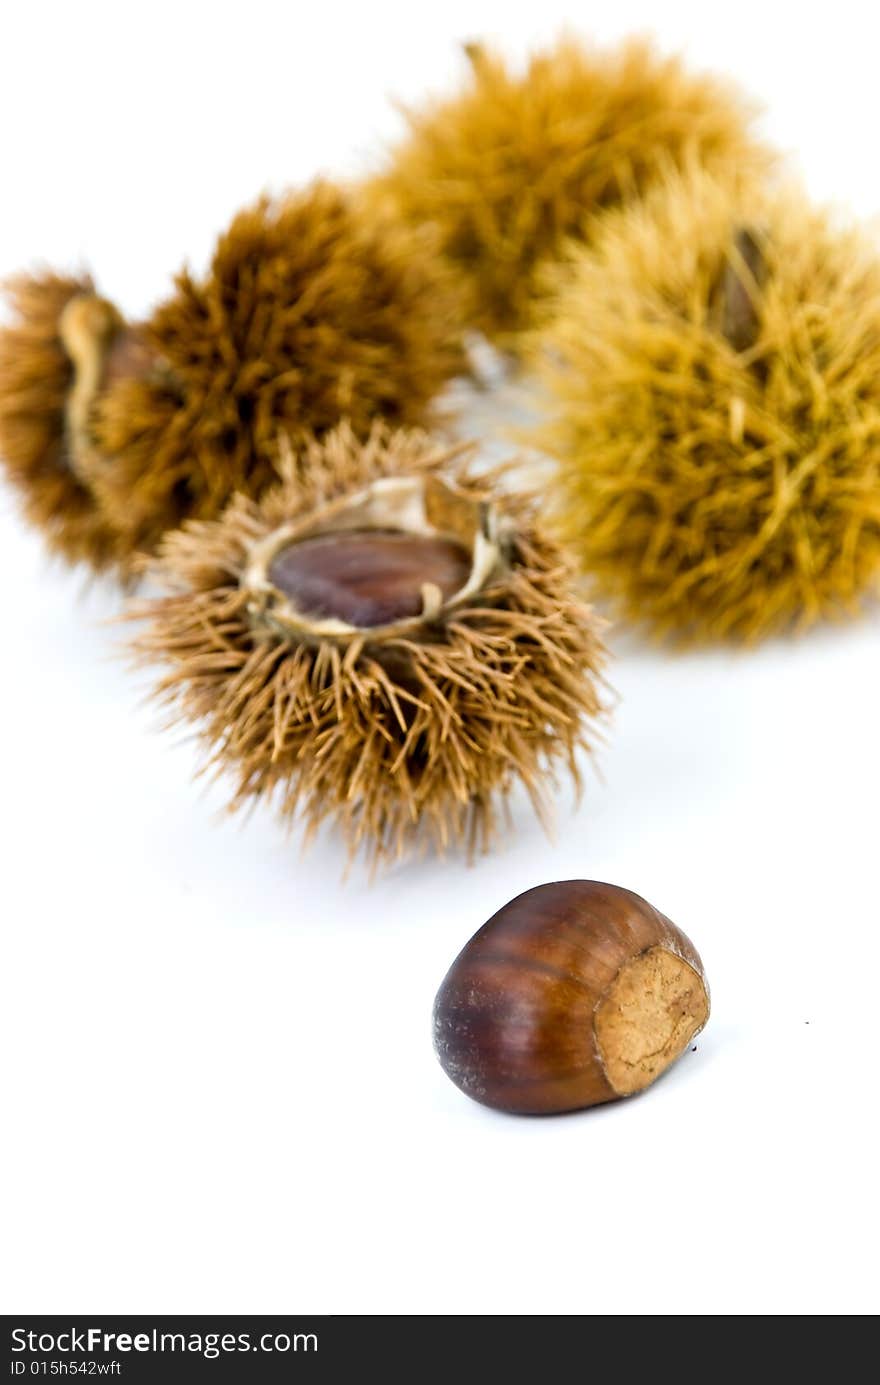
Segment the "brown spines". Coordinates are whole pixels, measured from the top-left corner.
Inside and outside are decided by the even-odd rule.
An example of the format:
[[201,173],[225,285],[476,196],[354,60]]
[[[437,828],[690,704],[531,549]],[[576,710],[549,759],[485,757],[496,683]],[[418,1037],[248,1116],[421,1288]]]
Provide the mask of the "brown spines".
[[562,259],[568,240],[591,241],[598,214],[635,199],[674,170],[699,164],[732,181],[770,161],[750,130],[754,112],[737,91],[718,79],[689,73],[677,58],[660,58],[649,44],[637,40],[609,52],[595,51],[567,38],[554,48],[534,55],[523,72],[513,71],[499,55],[478,45],[469,46],[470,80],[457,95],[406,112],[409,131],[370,186],[369,193],[407,223],[433,228],[447,262],[461,283],[473,325],[517,350],[516,335],[532,323],[535,307],[544,294],[546,269]]
[[47,273],[31,276],[21,275],[6,286],[12,321],[0,330],[0,458],[21,502],[27,520],[42,530],[52,551],[70,562],[84,562],[99,571],[119,561],[120,549],[115,531],[105,520],[89,487],[82,482],[72,462],[67,432],[66,409],[74,378],[73,366],[61,341],[59,324],[64,311],[74,299],[93,290],[90,281]]
[[98,404],[93,418],[96,442],[115,463],[106,469],[100,495],[110,518],[141,547],[152,550],[162,533],[189,518],[214,518],[236,491],[257,497],[274,481],[279,436],[320,435],[346,418],[361,437],[377,417],[395,424],[422,424],[430,419],[438,392],[463,364],[453,303],[442,273],[435,272],[419,241],[366,213],[339,189],[321,183],[275,203],[265,199],[238,214],[219,242],[206,277],[179,274],[175,292],[150,318],[145,334],[163,369],[117,383]]
[[418,841],[440,849],[462,843],[475,850],[487,846],[496,825],[497,804],[519,778],[541,812],[544,808],[543,785],[559,766],[578,778],[576,755],[601,709],[599,687],[604,654],[594,617],[573,598],[567,562],[538,526],[531,501],[505,497],[505,559],[474,596],[424,621],[420,630],[393,626],[388,637],[352,632],[346,637],[298,637],[263,615],[246,578],[253,552],[282,526],[301,520],[329,500],[363,488],[381,477],[448,476],[458,492],[477,504],[494,496],[490,480],[473,480],[466,461],[419,434],[375,428],[363,445],[347,426],[302,449],[286,483],[257,502],[236,499],[219,522],[189,525],[162,545],[157,572],[170,594],[135,610],[146,623],[135,644],[140,656],[167,669],[158,690],[181,718],[197,724],[216,768],[230,771],[235,806],[255,797],[271,797],[283,819],[300,818],[309,834],[330,819],[338,822],[352,852],[362,848],[376,862],[394,856]]
[[[237,216],[219,242],[207,275],[180,274],[173,294],[142,325],[126,325],[111,306],[91,294],[91,284],[49,275],[12,286],[18,320],[0,336],[0,447],[30,517],[68,558],[127,567],[135,553],[153,551],[163,534],[188,518],[215,518],[236,492],[257,497],[278,480],[274,465],[279,437],[319,436],[347,417],[358,436],[365,436],[375,419],[410,425],[431,421],[437,395],[463,364],[457,298],[421,233],[393,226],[366,205],[329,184],[321,183],[273,202],[265,199]],[[61,319],[70,300],[82,296],[67,344],[62,343]]]

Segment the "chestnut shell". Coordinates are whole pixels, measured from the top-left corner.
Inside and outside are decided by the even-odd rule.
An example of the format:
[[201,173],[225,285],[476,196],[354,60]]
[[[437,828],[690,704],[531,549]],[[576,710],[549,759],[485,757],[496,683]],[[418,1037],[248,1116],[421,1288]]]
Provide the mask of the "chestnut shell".
[[434,1043],[445,1073],[465,1094],[493,1108],[525,1114],[557,1113],[591,1106],[642,1090],[678,1057],[708,1018],[709,1000],[701,959],[688,938],[652,905],[627,889],[594,881],[576,880],[546,884],[527,891],[505,905],[466,944],[441,985],[434,1006]]

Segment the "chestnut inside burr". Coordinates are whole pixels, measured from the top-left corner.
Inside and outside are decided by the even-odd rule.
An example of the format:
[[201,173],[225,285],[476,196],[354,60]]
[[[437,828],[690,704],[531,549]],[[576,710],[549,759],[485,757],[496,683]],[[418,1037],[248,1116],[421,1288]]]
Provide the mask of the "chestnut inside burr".
[[724,269],[721,286],[721,333],[737,352],[749,351],[756,343],[760,334],[760,317],[754,294],[754,286],[762,286],[767,276],[767,267],[761,245],[754,232],[746,226],[736,231],[733,244],[739,260],[747,272],[749,282],[744,281],[740,264],[730,263]]
[[425,607],[425,587],[436,588],[445,602],[467,583],[471,568],[471,555],[463,545],[446,537],[421,535],[390,529],[370,529],[324,534],[289,544],[276,554],[269,567],[269,577],[274,586],[288,597],[299,612],[314,618],[334,618],[360,628],[372,628],[419,615]]

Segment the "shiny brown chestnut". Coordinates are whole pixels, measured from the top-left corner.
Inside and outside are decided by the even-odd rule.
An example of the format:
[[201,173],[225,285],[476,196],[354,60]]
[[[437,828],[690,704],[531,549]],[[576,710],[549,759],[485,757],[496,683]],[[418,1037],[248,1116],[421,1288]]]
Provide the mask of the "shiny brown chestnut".
[[701,960],[688,938],[663,915],[632,891],[595,881],[577,880],[545,884],[525,892],[501,908],[463,948],[440,987],[434,1006],[434,1042],[443,1070],[464,1093],[487,1106],[520,1114],[552,1114],[588,1107],[642,1091],[678,1058],[709,1018],[709,993]]

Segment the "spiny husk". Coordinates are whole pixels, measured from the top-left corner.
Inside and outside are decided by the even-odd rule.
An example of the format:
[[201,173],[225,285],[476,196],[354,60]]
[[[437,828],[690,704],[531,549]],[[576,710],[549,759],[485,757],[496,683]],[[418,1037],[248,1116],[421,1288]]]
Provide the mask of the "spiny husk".
[[859,230],[837,227],[827,213],[811,208],[796,190],[744,198],[700,175],[657,190],[644,204],[607,220],[593,251],[576,254],[571,278],[534,346],[547,394],[547,420],[534,441],[558,460],[560,524],[599,594],[624,615],[686,642],[725,638],[754,641],[790,627],[854,611],[880,571],[880,267],[873,247]]
[[283,484],[258,502],[237,497],[219,522],[190,524],[163,542],[156,571],[170,594],[135,606],[134,616],[146,623],[134,645],[139,657],[168,667],[157,691],[181,720],[194,721],[211,753],[210,764],[235,776],[233,806],[271,795],[283,820],[299,816],[310,835],[331,818],[339,824],[352,854],[362,848],[374,863],[399,855],[417,841],[441,850],[463,842],[472,850],[487,847],[497,826],[497,801],[520,779],[540,814],[546,811],[545,790],[561,765],[578,781],[577,749],[586,746],[588,723],[602,714],[599,687],[604,654],[595,616],[572,596],[570,565],[537,525],[531,500],[505,496],[502,510],[512,527],[508,565],[479,596],[426,627],[421,636],[371,641],[369,633],[344,646],[330,639],[299,642],[255,621],[247,608],[252,595],[242,583],[250,551],[280,525],[382,476],[442,474],[477,501],[494,494],[492,479],[474,479],[461,449],[451,452],[421,433],[375,428],[363,445],[345,425],[321,443],[304,445]]
[[[450,282],[424,234],[397,226],[336,187],[322,182],[276,201],[265,199],[238,214],[219,241],[207,275],[179,274],[174,292],[143,325],[119,328],[138,344],[136,359],[106,376],[89,409],[89,457],[79,462],[94,498],[74,485],[62,466],[54,467],[65,483],[48,492],[37,463],[17,467],[23,486],[42,487],[31,508],[34,519],[64,534],[69,525],[68,500],[75,520],[100,510],[107,531],[122,555],[153,551],[163,533],[190,518],[215,518],[236,492],[257,496],[278,480],[274,465],[279,435],[318,436],[347,417],[358,435],[365,435],[376,417],[395,424],[422,425],[433,420],[436,395],[463,365],[459,312]],[[60,449],[65,391],[72,378],[55,330],[66,280],[37,280],[21,303],[21,323],[2,349],[9,372],[0,387],[8,415],[23,392],[14,358],[19,340],[35,340],[25,381],[30,454],[35,456],[41,428]]]
[[69,462],[65,425],[65,406],[72,379],[72,367],[58,336],[58,323],[65,306],[77,295],[93,291],[88,278],[67,278],[48,272],[37,275],[20,275],[6,286],[12,321],[0,330],[0,458],[23,506],[27,520],[42,530],[51,551],[71,562],[85,562],[98,571],[120,562],[121,546],[114,528],[106,521],[90,489],[81,482]]
[[567,238],[591,239],[596,214],[640,195],[668,169],[700,163],[733,180],[770,160],[749,130],[755,112],[736,90],[716,78],[690,74],[677,58],[662,58],[643,40],[604,53],[565,37],[555,48],[534,55],[523,72],[511,70],[501,56],[476,45],[468,49],[472,69],[469,83],[453,97],[406,112],[409,133],[369,187],[372,197],[390,206],[404,222],[434,227],[446,258],[461,279],[473,324],[508,348],[517,350],[516,334],[530,324],[545,265],[559,259]]

